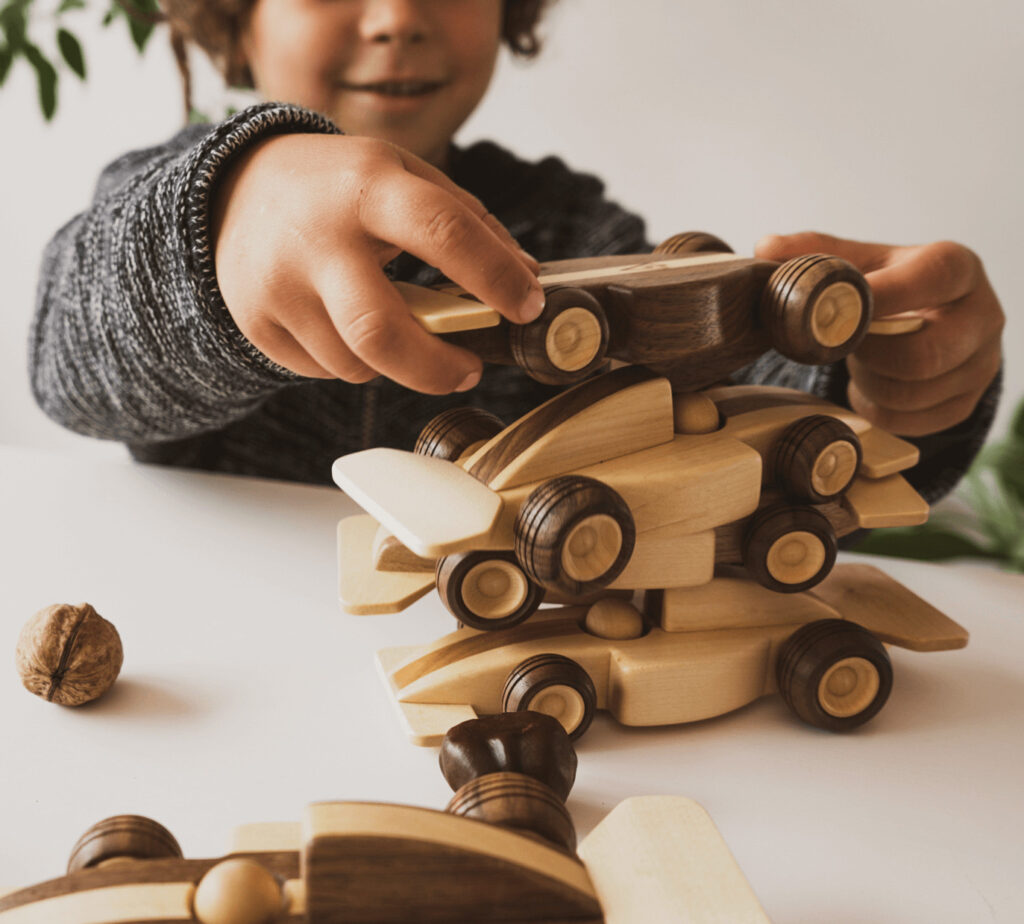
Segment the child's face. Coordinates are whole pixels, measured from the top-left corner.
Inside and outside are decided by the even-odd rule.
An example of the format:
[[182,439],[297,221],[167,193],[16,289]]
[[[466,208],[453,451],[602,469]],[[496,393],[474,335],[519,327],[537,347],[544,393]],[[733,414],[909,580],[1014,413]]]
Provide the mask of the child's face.
[[258,89],[266,99],[297,103],[330,116],[346,133],[376,137],[395,143],[437,165],[442,165],[452,136],[484,95],[492,74],[500,41],[503,0],[257,0],[242,42]]

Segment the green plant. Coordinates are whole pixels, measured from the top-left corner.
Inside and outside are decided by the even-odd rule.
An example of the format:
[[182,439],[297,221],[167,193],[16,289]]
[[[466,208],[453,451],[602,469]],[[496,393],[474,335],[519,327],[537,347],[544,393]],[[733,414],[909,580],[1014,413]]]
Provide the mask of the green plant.
[[[68,27],[74,16],[84,10],[98,5],[82,0],[62,0],[56,5],[30,0],[5,0],[0,7],[0,87],[4,84],[13,64],[21,57],[35,71],[40,107],[44,117],[48,122],[56,112],[60,74],[65,68],[84,81],[87,73],[85,56],[80,40]],[[156,24],[162,20],[157,0],[101,0],[102,24],[108,26],[118,21],[124,21],[135,46],[141,54],[144,50]],[[35,39],[44,29],[54,31],[54,42],[59,58],[51,60]]]
[[1024,572],[1024,399],[1016,407],[1007,438],[983,447],[957,493],[966,505],[967,511],[939,511],[925,524],[915,527],[874,531],[854,551],[929,560],[943,560],[955,557],[975,557],[998,561],[1009,569]]

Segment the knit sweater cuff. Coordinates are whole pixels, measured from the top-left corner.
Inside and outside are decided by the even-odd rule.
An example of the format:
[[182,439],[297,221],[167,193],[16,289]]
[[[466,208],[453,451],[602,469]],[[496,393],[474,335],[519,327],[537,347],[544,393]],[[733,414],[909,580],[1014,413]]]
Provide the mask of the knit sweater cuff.
[[239,329],[225,304],[217,279],[210,230],[210,218],[215,187],[234,158],[260,141],[274,135],[294,133],[325,134],[341,134],[340,130],[328,119],[311,111],[290,104],[264,103],[249,107],[214,127],[193,150],[186,161],[180,196],[175,203],[177,227],[183,230],[185,238],[186,270],[195,298],[225,356],[243,364],[249,372],[255,372],[271,383],[299,381],[302,377],[273,361],[254,346]]

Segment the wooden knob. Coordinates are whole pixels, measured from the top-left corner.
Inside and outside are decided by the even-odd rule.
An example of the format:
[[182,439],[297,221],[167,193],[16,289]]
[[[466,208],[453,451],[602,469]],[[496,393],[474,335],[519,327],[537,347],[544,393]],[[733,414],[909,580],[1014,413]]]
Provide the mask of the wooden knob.
[[479,777],[468,782],[456,792],[446,809],[450,813],[525,832],[539,837],[570,853],[575,853],[576,835],[572,821],[562,800],[547,786],[533,778],[519,773],[498,772]]
[[283,909],[284,902],[282,888],[276,877],[265,867],[252,859],[234,858],[223,861],[210,869],[201,880],[196,889],[193,901],[193,915],[200,924],[271,924]]
[[439,757],[442,773],[453,790],[458,790],[476,778],[500,772],[523,774],[547,786],[562,802],[566,799],[575,780],[577,757],[565,730],[557,720],[541,713],[523,711],[498,714],[464,722],[449,730],[442,742]]
[[67,870],[69,874],[116,859],[129,859],[142,860],[151,859],[182,858],[182,851],[176,840],[169,831],[157,822],[144,816],[132,815],[119,815],[102,820],[88,829],[77,841],[70,854]]

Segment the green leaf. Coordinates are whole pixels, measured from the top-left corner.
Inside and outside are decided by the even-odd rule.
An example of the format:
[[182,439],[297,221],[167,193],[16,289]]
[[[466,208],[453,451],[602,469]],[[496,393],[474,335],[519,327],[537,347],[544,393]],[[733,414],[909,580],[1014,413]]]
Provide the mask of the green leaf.
[[991,552],[966,536],[943,527],[927,523],[917,527],[894,528],[874,531],[858,544],[852,551],[885,556],[909,558],[921,560],[944,560],[957,557],[992,557]]
[[11,0],[0,11],[0,29],[5,33],[7,45],[13,54],[21,51],[26,41],[27,19],[27,10],[31,0]]
[[25,42],[23,53],[36,72],[40,103],[44,118],[48,121],[52,118],[56,110],[57,102],[57,90],[58,76],[56,70],[33,43]]
[[78,9],[84,9],[86,6],[85,0],[63,0],[58,8],[58,14]]
[[57,32],[57,41],[59,49],[65,61],[74,73],[84,80],[86,76],[86,70],[84,57],[81,45],[78,39],[66,29],[60,28]]
[[13,53],[9,46],[5,44],[0,47],[0,87],[2,87],[5,81],[13,59]]

